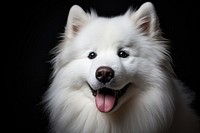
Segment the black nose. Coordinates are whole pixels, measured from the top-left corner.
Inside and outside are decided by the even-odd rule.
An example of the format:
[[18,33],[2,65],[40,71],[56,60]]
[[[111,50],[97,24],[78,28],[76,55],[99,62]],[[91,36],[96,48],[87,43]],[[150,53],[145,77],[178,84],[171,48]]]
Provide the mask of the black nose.
[[110,81],[114,76],[114,72],[112,68],[104,66],[100,67],[96,70],[96,78],[101,82],[105,84],[105,83]]

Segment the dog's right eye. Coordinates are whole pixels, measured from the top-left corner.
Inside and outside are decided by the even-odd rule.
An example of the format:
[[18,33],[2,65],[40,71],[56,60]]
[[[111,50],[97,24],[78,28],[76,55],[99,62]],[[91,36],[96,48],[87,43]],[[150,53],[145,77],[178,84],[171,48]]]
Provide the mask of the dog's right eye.
[[90,52],[88,56],[89,59],[93,59],[98,55],[94,52]]
[[125,51],[121,50],[118,52],[118,56],[122,58],[125,58],[129,56],[129,54]]

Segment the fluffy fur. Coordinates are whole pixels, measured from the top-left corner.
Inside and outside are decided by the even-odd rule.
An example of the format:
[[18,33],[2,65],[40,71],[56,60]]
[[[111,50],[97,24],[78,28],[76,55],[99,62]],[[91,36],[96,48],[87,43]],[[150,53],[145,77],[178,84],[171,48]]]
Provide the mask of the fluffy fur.
[[[162,36],[155,10],[151,2],[146,2],[137,10],[130,9],[123,15],[111,18],[100,17],[93,11],[89,13],[84,12],[80,7],[76,5],[71,8],[69,14],[65,33],[63,35],[63,41],[55,49],[55,57],[53,60],[54,68],[54,72],[52,76],[52,83],[45,96],[46,107],[49,112],[53,132],[58,133],[199,133],[198,128],[198,119],[194,112],[190,109],[188,97],[184,92],[184,86],[178,81],[174,75],[168,50],[167,41]],[[99,72],[104,76],[102,81],[99,79],[97,74],[98,68],[102,68],[102,66],[107,68]],[[106,71],[114,77],[109,77],[109,75],[103,75]],[[112,94],[108,94],[107,90],[113,90],[108,93],[115,93],[116,97]],[[120,90],[127,85],[126,91]],[[118,92],[123,94],[117,95]],[[104,91],[100,91],[103,87]]]

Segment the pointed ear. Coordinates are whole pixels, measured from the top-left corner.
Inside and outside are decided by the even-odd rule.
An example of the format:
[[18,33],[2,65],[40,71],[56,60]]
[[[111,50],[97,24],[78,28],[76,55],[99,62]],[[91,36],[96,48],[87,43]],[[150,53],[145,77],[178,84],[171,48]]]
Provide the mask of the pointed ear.
[[142,5],[141,6],[134,14],[133,12],[132,18],[134,21],[137,27],[142,33],[144,35],[149,36],[154,38],[155,37],[160,34],[159,20],[158,20],[156,12],[152,3],[151,2],[147,2]]
[[65,32],[68,38],[73,38],[80,30],[83,26],[87,24],[89,20],[89,16],[82,8],[77,5],[73,5],[75,6],[72,6],[69,12],[67,23],[66,29]]

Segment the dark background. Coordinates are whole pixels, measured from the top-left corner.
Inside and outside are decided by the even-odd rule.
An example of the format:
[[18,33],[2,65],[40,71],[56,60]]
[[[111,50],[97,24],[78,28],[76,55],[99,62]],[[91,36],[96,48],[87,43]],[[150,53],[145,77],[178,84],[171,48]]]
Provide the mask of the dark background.
[[[60,33],[62,33],[66,24],[68,12],[70,8],[73,4],[79,4],[84,10],[89,11],[90,8],[94,8],[100,16],[113,16],[122,14],[131,6],[137,9],[146,0],[73,0],[43,0],[39,1],[29,0],[27,1],[7,1],[8,6],[6,6],[3,12],[6,17],[2,20],[7,23],[1,27],[6,28],[6,37],[4,41],[6,48],[2,48],[2,53],[8,54],[8,56],[2,56],[2,58],[6,58],[6,81],[4,82],[8,91],[6,100],[9,114],[5,117],[8,119],[8,127],[6,128],[6,132],[11,132],[42,133],[47,133],[48,127],[48,121],[47,116],[41,104],[42,97],[49,85],[49,77],[52,70],[49,62],[52,58],[49,52],[60,40]],[[198,2],[192,1],[154,0],[156,1],[152,1],[156,9],[164,36],[171,41],[171,54],[174,64],[173,66],[178,78],[182,80],[186,86],[187,86],[196,93],[196,97],[192,106],[198,114],[200,114],[199,105],[200,98],[199,83],[199,49],[199,33],[200,29],[199,16],[199,12],[196,6]]]

